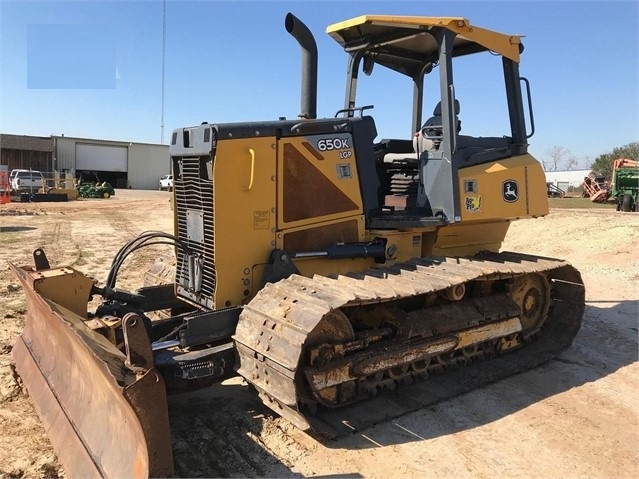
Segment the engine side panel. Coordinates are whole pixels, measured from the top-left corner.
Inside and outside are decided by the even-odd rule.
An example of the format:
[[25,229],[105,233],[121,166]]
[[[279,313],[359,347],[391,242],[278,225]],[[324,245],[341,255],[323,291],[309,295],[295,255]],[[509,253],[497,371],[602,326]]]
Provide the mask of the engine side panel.
[[460,210],[462,222],[480,222],[516,219],[542,216],[548,214],[548,206],[545,177],[541,164],[529,154],[519,156],[459,169]]
[[218,141],[214,162],[214,171],[215,261],[218,279],[215,294],[215,304],[217,308],[240,304],[255,293],[259,287],[252,278],[251,272],[254,265],[266,263],[275,244],[276,218],[276,139],[272,137],[226,140]]
[[288,228],[361,215],[363,211],[358,173],[355,163],[355,153],[350,133],[332,133],[318,134],[282,139],[278,149],[278,176],[280,183],[278,190],[278,230],[284,230]]

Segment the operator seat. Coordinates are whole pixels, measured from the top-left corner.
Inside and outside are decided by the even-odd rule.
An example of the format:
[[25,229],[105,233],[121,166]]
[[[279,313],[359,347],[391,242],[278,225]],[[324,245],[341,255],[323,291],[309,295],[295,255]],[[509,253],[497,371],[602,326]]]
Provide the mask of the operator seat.
[[[421,153],[431,151],[437,151],[443,139],[443,127],[441,101],[434,107],[433,116],[426,121],[420,130],[415,133],[412,140],[413,151],[411,153],[390,151],[384,154],[383,159],[383,163],[389,164],[400,163],[418,164]],[[456,98],[454,102],[455,113],[455,117],[457,124],[457,132],[461,131],[461,122],[458,117],[460,110],[460,103]]]
[[[432,117],[427,120],[419,131],[415,135],[413,142],[414,149],[418,154],[424,151],[433,151],[438,150],[443,138],[443,127],[441,101],[439,101],[434,109]],[[457,126],[457,132],[461,132],[461,122],[458,118],[460,111],[460,102],[456,99],[454,100],[455,118]]]

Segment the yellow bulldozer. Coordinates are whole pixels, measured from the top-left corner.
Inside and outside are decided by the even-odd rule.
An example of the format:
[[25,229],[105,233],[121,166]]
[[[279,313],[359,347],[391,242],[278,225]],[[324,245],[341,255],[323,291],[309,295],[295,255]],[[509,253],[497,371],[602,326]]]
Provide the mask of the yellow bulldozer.
[[[147,232],[125,244],[115,256],[104,285],[69,267],[51,268],[42,248],[34,252],[35,267],[13,267],[27,294],[27,323],[12,352],[15,364],[45,424],[61,462],[71,476],[142,477],[174,474],[166,392],[197,389],[239,373],[252,386],[266,405],[298,427],[324,436],[342,435],[344,427],[365,427],[407,409],[401,391],[411,391],[411,408],[419,408],[433,378],[455,373],[457,386],[472,376],[472,387],[539,365],[569,346],[581,326],[586,294],[579,272],[563,260],[499,251],[511,221],[548,214],[545,177],[540,164],[528,153],[528,139],[534,131],[529,83],[519,72],[521,37],[486,30],[457,17],[362,16],[329,26],[327,32],[347,53],[346,99],[334,117],[316,119],[317,47],[309,28],[289,13],[284,26],[302,48],[301,112],[298,119],[231,123],[207,123],[174,130],[171,139],[175,233]],[[469,57],[498,59],[506,99],[508,131],[500,136],[462,136],[453,72],[458,60]],[[356,103],[359,72],[371,76],[376,65],[411,79],[413,102],[410,137],[379,140],[370,107]],[[171,279],[128,291],[115,287],[122,262],[138,249],[157,242],[174,246],[175,260],[156,262],[149,277]],[[460,391],[438,387],[439,399]],[[87,310],[90,299],[102,298],[96,310]],[[370,406],[383,395],[386,407]]]

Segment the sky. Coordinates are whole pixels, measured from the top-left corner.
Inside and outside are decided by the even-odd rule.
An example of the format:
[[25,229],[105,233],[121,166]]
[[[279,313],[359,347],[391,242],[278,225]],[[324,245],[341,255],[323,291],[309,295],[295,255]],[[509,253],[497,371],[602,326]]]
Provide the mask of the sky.
[[[639,2],[635,1],[446,1],[375,2],[365,1],[170,1],[106,1],[44,2],[0,0],[0,132],[41,136],[58,135],[167,144],[173,129],[197,124],[294,118],[300,113],[300,47],[284,28],[285,14],[290,11],[307,25],[316,38],[319,54],[318,117],[332,117],[344,104],[347,55],[325,31],[328,25],[365,14],[437,16],[461,16],[478,26],[510,34],[525,34],[520,73],[530,80],[536,133],[530,139],[530,152],[543,162],[548,160],[552,148],[561,147],[567,157],[575,157],[578,168],[588,168],[597,156],[639,139]],[[492,136],[508,134],[500,59],[484,54],[464,58],[455,69],[456,95],[461,104],[462,134]],[[370,77],[359,75],[358,104],[376,106],[369,112],[375,119],[380,138],[411,138],[412,81],[378,66]],[[162,92],[163,39],[163,6],[166,10],[164,96]],[[437,101],[428,96],[425,100],[425,121]],[[426,92],[437,84],[436,76],[426,82]]]

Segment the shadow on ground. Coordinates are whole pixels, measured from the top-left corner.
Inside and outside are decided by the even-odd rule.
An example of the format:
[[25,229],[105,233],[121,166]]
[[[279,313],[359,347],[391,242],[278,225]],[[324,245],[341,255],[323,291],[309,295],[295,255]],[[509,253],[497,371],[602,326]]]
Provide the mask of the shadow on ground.
[[37,229],[36,227],[26,226],[0,226],[0,233],[18,232],[31,231]]
[[[478,401],[472,418],[444,423],[434,420],[439,411],[435,405],[483,386],[481,363],[430,378],[424,383],[403,388],[400,392],[379,395],[370,401],[343,408],[331,413],[341,415],[350,432],[331,440],[317,438],[325,447],[359,449],[379,447],[379,443],[371,439],[369,432],[377,424],[398,428],[395,434],[384,434],[386,446],[430,439],[481,426],[500,419],[542,400],[605,377],[638,360],[638,301],[600,301],[588,303],[582,327],[571,347],[556,358],[536,368],[497,382],[490,388],[498,388],[504,399],[489,407]],[[222,384],[197,392],[170,398],[170,414],[176,471],[179,476],[223,477],[228,476],[294,476],[289,467],[268,451],[260,439],[263,435],[280,434],[285,438],[285,432],[268,430],[278,428],[270,418],[275,416],[248,386],[235,379],[233,384]],[[417,409],[421,415],[418,428],[410,429],[402,424],[401,417]],[[367,410],[385,408],[377,422],[369,422]],[[426,403],[415,401],[416,394],[431,394]]]

